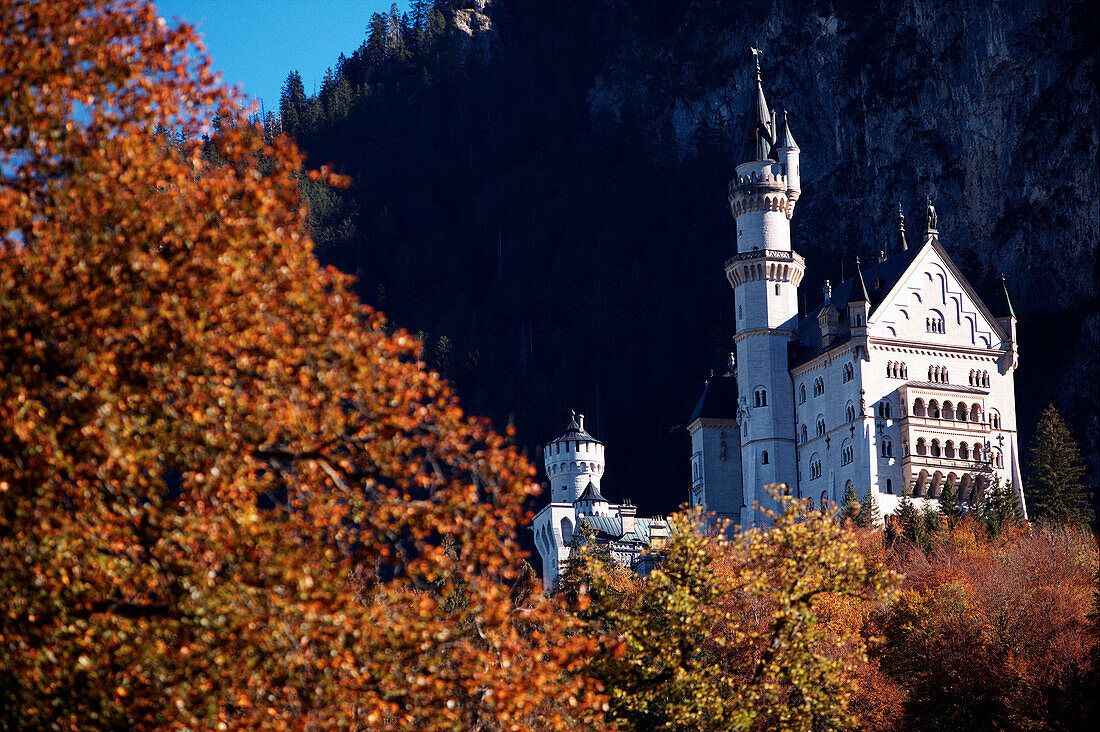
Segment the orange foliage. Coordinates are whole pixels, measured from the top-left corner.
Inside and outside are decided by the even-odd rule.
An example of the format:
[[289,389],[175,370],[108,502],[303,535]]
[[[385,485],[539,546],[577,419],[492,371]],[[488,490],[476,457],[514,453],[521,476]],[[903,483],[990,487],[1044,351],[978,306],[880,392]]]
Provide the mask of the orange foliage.
[[464,416],[445,382],[422,367],[418,342],[357,302],[344,275],[317,266],[295,184],[302,157],[287,138],[267,144],[258,129],[226,127],[212,141],[222,165],[206,163],[198,145],[173,152],[154,131],[176,127],[197,138],[203,119],[239,104],[188,51],[198,45],[191,28],[169,28],[139,0],[0,0],[0,347],[0,703],[7,725],[26,728],[93,729],[573,728],[590,726],[603,701],[594,685],[570,674],[590,647],[582,636],[561,641],[573,628],[516,573],[522,501],[535,491],[531,467],[484,422]]
[[887,640],[880,654],[881,668],[908,689],[907,718],[914,728],[971,729],[975,727],[1029,729],[1070,726],[1091,708],[1094,714],[1097,640],[1088,620],[1094,601],[1098,547],[1090,535],[1072,528],[1039,526],[1016,529],[993,541],[984,540],[981,528],[966,520],[955,531],[934,542],[929,553],[913,548],[898,561],[906,578],[900,601],[877,621]]

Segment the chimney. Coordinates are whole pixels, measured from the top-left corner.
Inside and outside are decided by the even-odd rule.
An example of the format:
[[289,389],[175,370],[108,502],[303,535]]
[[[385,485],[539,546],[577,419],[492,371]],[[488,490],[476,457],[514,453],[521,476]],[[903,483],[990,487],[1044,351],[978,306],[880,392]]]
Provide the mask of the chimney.
[[650,525],[649,536],[650,534],[650,549],[655,550],[661,549],[669,537],[667,521],[656,517]]
[[578,422],[578,426],[580,431],[584,431],[584,414],[578,414],[577,416]]
[[625,499],[619,507],[619,513],[622,524],[622,534],[625,535],[635,532],[635,522],[637,510],[635,505],[628,499]]

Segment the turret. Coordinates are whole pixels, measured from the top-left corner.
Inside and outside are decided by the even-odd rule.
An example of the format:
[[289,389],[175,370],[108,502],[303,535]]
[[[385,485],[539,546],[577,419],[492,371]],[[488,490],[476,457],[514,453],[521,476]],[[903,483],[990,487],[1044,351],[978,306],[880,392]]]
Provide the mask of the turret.
[[792,206],[797,200],[800,194],[799,157],[799,149],[791,133],[786,109],[783,113],[782,124],[779,131],[775,147],[780,161],[784,163],[787,177],[787,194]]
[[578,499],[591,482],[597,494],[605,466],[604,444],[584,430],[584,415],[573,412],[571,421],[563,433],[544,447],[544,461],[546,473],[551,483],[551,501],[572,503]]
[[869,295],[862,275],[859,257],[855,259],[856,273],[847,305],[849,317],[849,326],[853,342],[864,360],[869,359],[869,351],[867,345],[868,321],[871,305]]
[[1012,303],[1010,299],[1004,274],[1002,273],[1000,279],[1000,301],[995,312],[995,316],[998,324],[1005,333],[1008,342],[1005,357],[1001,359],[1001,372],[1004,373],[1015,368],[1017,364],[1018,355],[1017,334],[1017,321]]

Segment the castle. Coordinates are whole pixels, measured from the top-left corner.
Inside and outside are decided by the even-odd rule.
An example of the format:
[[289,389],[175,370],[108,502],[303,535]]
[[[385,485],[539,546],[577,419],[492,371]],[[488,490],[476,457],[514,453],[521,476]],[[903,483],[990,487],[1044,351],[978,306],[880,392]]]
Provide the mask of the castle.
[[[692,442],[690,503],[744,528],[760,525],[763,517],[753,506],[773,507],[765,486],[777,483],[820,506],[839,503],[849,485],[861,496],[870,488],[882,515],[893,511],[904,494],[921,503],[937,500],[946,486],[953,486],[964,503],[974,504],[996,479],[1012,487],[1023,507],[1013,377],[1017,364],[1016,319],[1003,281],[996,316],[981,300],[941,246],[935,210],[928,200],[923,236],[909,245],[900,208],[894,250],[864,270],[857,258],[854,277],[833,288],[826,282],[821,302],[800,319],[797,302],[806,262],[791,246],[790,222],[800,195],[799,152],[785,113],[779,119],[765,100],[757,58],[755,88],[751,96],[743,142],[728,196],[736,227],[737,253],[724,264],[735,302],[735,348],[727,374],[709,379],[686,426]],[[567,551],[568,539],[551,546],[543,536],[544,579]],[[548,475],[553,485],[558,463],[552,442],[545,453]],[[601,475],[603,446],[598,443]]]

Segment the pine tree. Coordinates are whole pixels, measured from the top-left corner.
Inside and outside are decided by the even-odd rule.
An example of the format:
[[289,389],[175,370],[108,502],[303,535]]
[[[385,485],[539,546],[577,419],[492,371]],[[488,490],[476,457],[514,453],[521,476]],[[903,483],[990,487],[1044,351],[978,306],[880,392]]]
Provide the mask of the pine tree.
[[953,530],[962,518],[963,510],[960,503],[958,490],[954,482],[948,482],[943,489],[940,496],[940,503],[939,510],[944,523],[949,530]]
[[306,96],[302,79],[298,71],[293,71],[288,74],[283,86],[280,101],[280,114],[283,131],[292,136],[296,135],[301,129],[304,122],[304,113],[306,102]]
[[840,512],[838,518],[843,522],[850,521],[858,525],[862,525],[860,516],[862,508],[853,485],[850,481],[846,487]]
[[907,494],[903,494],[902,498],[895,513],[895,520],[897,524],[898,536],[901,540],[912,543],[922,543],[924,523],[920,512]]
[[1055,407],[1051,404],[1043,411],[1030,447],[1030,473],[1026,487],[1029,505],[1034,515],[1043,517],[1056,523],[1088,524],[1091,515],[1089,495],[1082,479],[1085,469],[1081,459],[1078,446]]
[[876,500],[874,497],[872,488],[869,485],[865,496],[861,499],[859,516],[857,521],[857,525],[864,528],[872,528],[878,525],[879,508]]
[[1023,513],[1016,493],[1010,484],[1002,483],[998,475],[994,480],[992,488],[986,492],[979,506],[977,514],[980,522],[985,528],[991,538],[996,538],[1009,528],[1019,524],[1023,521]]

